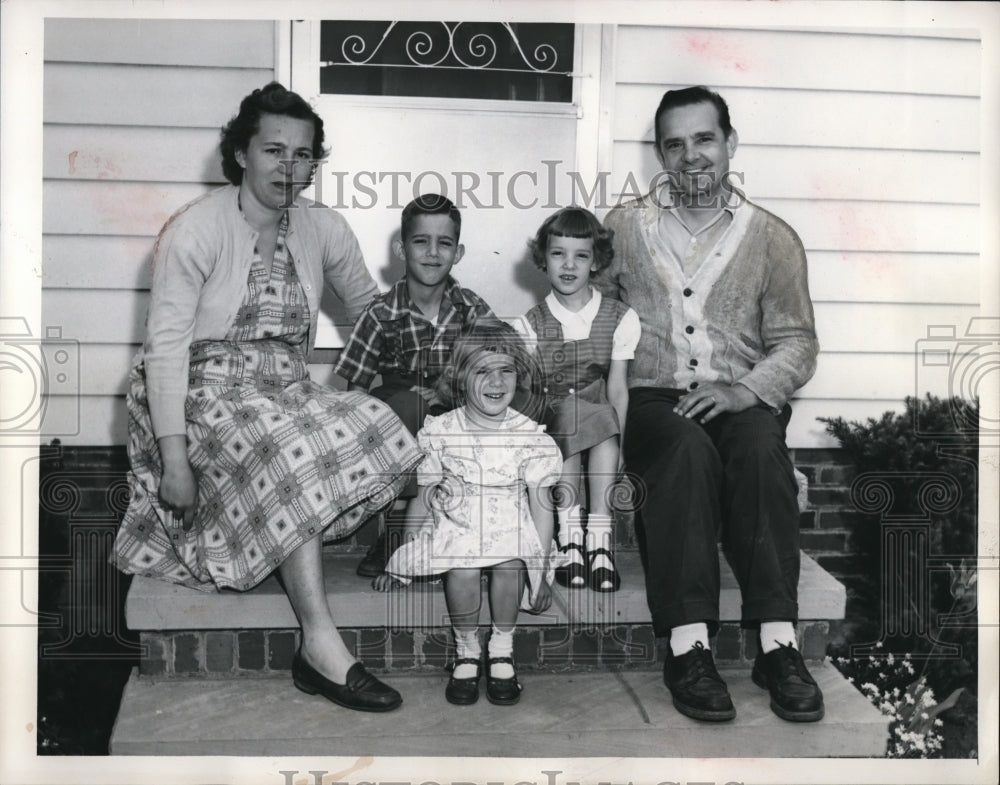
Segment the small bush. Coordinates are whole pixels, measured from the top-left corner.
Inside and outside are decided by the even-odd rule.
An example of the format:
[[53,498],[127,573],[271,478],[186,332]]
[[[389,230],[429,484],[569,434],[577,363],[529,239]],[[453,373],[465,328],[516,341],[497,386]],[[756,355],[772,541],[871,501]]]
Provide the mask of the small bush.
[[[857,473],[852,486],[852,499],[863,514],[851,533],[850,546],[858,556],[862,579],[850,588],[852,623],[846,626],[848,641],[836,654],[848,655],[857,644],[877,645],[898,662],[919,663],[919,669],[911,674],[906,668],[892,670],[891,685],[872,678],[862,681],[861,670],[889,680],[889,671],[876,669],[869,657],[834,656],[834,662],[860,688],[880,708],[892,704],[893,727],[889,755],[903,757],[940,755],[941,747],[934,722],[925,727],[919,714],[914,717],[906,696],[932,701],[935,694],[949,696],[930,717],[951,709],[964,689],[976,694],[977,653],[976,570],[978,503],[978,403],[957,399],[940,399],[929,395],[924,398],[907,398],[905,413],[889,412],[860,424],[839,418],[819,418],[851,458]],[[887,538],[894,524],[917,531],[926,525],[927,541],[918,536]],[[895,568],[885,569],[885,542],[892,542]],[[922,563],[925,575],[915,576],[911,570]],[[928,557],[934,560],[934,569],[925,563]],[[909,600],[900,604],[901,594]]]

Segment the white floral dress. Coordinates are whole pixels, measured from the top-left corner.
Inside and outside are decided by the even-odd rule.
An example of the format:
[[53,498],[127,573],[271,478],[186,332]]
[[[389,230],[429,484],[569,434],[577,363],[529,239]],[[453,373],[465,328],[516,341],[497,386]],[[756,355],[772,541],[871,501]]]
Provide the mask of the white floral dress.
[[432,520],[409,542],[402,545],[389,560],[386,571],[405,582],[411,577],[433,575],[457,568],[483,568],[519,558],[527,568],[530,595],[524,606],[533,601],[542,580],[551,581],[552,563],[546,576],[546,554],[539,537],[529,509],[527,488],[554,485],[561,475],[562,456],[555,442],[538,423],[510,408],[498,429],[483,429],[472,424],[462,407],[437,417],[428,416],[416,439],[425,457],[418,469],[418,485],[437,485],[431,500]]

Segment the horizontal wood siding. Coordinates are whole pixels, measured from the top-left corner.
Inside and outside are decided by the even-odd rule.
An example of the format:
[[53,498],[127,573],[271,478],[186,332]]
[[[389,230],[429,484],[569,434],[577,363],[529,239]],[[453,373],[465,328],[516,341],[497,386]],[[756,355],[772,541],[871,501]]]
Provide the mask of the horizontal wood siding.
[[947,376],[919,366],[915,349],[931,328],[955,325],[959,336],[980,303],[980,43],[972,32],[939,36],[907,33],[877,34],[848,31],[741,30],[621,25],[617,30],[610,120],[608,204],[646,189],[658,171],[653,142],[653,114],[664,90],[701,83],[719,91],[728,102],[740,143],[730,167],[749,198],[788,222],[799,233],[807,250],[821,351],[817,374],[799,393],[788,437],[792,447],[814,447],[832,444],[816,417],[864,418],[902,407],[902,398],[917,393],[949,394]]
[[239,98],[275,77],[275,23],[268,21],[61,19],[45,20],[43,167],[43,321],[46,327],[59,327],[64,338],[78,343],[79,395],[54,395],[49,401],[44,430],[70,444],[105,445],[126,442],[124,395],[129,362],[143,339],[153,242],[164,221],[185,202],[224,182],[216,150],[220,129],[238,109]]

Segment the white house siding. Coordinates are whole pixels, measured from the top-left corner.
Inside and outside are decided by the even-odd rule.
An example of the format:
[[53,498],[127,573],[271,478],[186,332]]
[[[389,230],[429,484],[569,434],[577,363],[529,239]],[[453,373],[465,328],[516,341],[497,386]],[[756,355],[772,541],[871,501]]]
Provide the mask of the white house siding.
[[[612,184],[624,182],[627,172],[645,184],[657,170],[652,147],[652,113],[664,89],[702,83],[721,91],[730,104],[741,142],[734,163],[751,198],[785,219],[799,232],[807,248],[822,351],[817,375],[800,393],[788,440],[795,447],[830,444],[816,416],[868,417],[896,407],[918,388],[947,393],[947,384],[916,368],[914,347],[932,325],[956,325],[960,335],[979,302],[979,255],[980,43],[972,34],[943,37],[910,34],[624,26],[609,29],[602,111],[600,167],[610,169]],[[152,240],[174,209],[223,180],[214,154],[219,129],[236,109],[236,99],[275,76],[276,24],[267,21],[80,20],[48,19],[45,24],[44,113],[43,322],[80,344],[79,394],[53,397],[45,429],[69,444],[103,445],[125,443],[124,382],[129,360],[142,340]]]
[[126,438],[125,383],[129,362],[143,339],[153,240],[166,219],[182,204],[224,181],[215,152],[220,128],[235,112],[242,95],[274,78],[276,57],[275,23],[268,21],[206,21],[74,19],[47,19],[45,23],[44,101],[43,272],[42,309],[44,326],[61,328],[63,338],[79,342],[79,394],[51,397],[44,430],[68,444],[95,445],[123,444]]
[[903,398],[916,392],[948,393],[946,377],[916,366],[915,346],[933,325],[955,325],[960,336],[980,301],[979,255],[980,43],[973,34],[953,33],[946,37],[888,32],[699,29],[675,27],[619,26],[613,55],[615,94],[604,102],[611,107],[611,192],[621,189],[630,171],[641,185],[655,174],[652,115],[664,90],[701,83],[719,91],[727,100],[741,142],[731,167],[743,174],[748,197],[788,221],[799,233],[808,252],[811,288],[822,350],[816,376],[799,394],[788,437],[792,447],[810,447],[831,444],[816,416],[863,418],[901,407]]

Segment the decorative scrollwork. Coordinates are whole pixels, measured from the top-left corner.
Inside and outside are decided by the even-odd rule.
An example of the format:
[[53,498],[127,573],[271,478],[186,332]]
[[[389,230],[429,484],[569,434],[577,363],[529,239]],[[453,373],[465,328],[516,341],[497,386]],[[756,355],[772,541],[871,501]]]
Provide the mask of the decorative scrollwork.
[[[549,43],[539,43],[527,54],[512,23],[499,23],[499,27],[509,35],[514,51],[520,56],[521,64],[496,64],[501,49],[497,36],[481,30],[472,32],[466,41],[463,37],[463,28],[472,23],[427,22],[428,27],[415,30],[406,37],[403,48],[408,63],[389,62],[386,57],[375,63],[375,58],[384,47],[392,32],[402,23],[395,21],[389,23],[376,44],[369,49],[368,41],[359,33],[353,33],[344,38],[339,51],[344,61],[324,61],[320,64],[325,67],[339,65],[434,68],[457,68],[479,70],[490,69],[518,73],[569,75],[571,70],[554,71],[560,58],[556,47]],[[456,64],[444,64],[449,57]],[[443,28],[446,44],[441,38]]]

